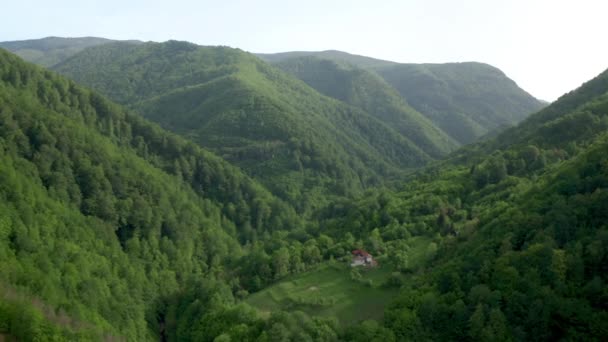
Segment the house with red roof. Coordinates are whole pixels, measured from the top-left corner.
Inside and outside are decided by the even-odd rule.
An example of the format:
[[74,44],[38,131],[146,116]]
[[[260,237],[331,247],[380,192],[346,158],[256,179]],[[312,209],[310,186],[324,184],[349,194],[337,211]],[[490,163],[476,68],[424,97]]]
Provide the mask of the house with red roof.
[[356,249],[351,252],[352,254],[352,258],[351,267],[364,266],[368,267],[375,266],[377,265],[377,261],[373,260],[373,256],[366,251],[361,249]]

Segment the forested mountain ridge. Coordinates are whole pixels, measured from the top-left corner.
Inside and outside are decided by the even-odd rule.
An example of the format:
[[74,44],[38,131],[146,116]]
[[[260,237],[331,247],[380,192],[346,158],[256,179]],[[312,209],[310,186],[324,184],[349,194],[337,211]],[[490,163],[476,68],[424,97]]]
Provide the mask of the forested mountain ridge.
[[[46,38],[18,41],[14,41],[0,42],[0,47],[8,50],[18,55],[25,60],[32,62],[45,67],[50,67],[61,62],[86,48],[109,43],[115,41],[109,39],[93,37],[65,38],[59,37],[46,37]],[[139,43],[136,41],[129,41],[133,43]]]
[[[23,62],[15,56],[0,49],[0,199],[0,255],[2,267],[0,271],[0,331],[22,340],[56,337],[99,340],[103,335],[124,337],[129,340],[146,340],[165,333],[166,299],[175,297],[191,284],[225,287],[231,277],[236,290],[240,287],[237,268],[223,270],[222,266],[239,260],[245,251],[241,243],[261,240],[262,234],[300,229],[301,222],[292,208],[274,197],[258,184],[221,159],[135,115],[127,113],[118,106],[62,77]],[[42,314],[40,300],[46,303]]]
[[[604,114],[606,110],[606,99],[608,95],[608,71],[605,71],[598,76],[582,85],[577,89],[563,95],[557,101],[523,122],[517,130],[512,129],[504,131],[495,141],[495,145],[514,144],[521,144],[530,141],[540,144],[547,144],[555,146],[564,147],[570,144],[584,144],[592,140],[598,133],[603,131],[608,125],[608,119]],[[537,137],[544,137],[546,142]]]
[[[352,198],[300,197],[301,203],[311,206],[304,216],[226,160],[57,74],[27,63],[0,49],[0,317],[0,338],[30,340],[298,341],[443,340],[505,341],[518,340],[601,340],[608,335],[608,131],[608,70],[511,129],[465,148],[402,179],[391,188],[369,186],[359,197],[329,182],[313,184],[330,193],[347,193]],[[115,67],[107,72],[118,79],[105,87],[120,87],[142,116],[157,115],[175,106],[196,104],[206,108],[223,108],[221,118],[239,118],[240,112],[230,107],[231,100],[273,115],[304,106],[316,119],[306,128],[332,130],[337,124],[359,124],[362,128],[377,127],[377,136],[387,135],[386,125],[356,107],[325,96],[251,56],[231,49],[196,50],[191,44],[175,43],[148,46],[165,51],[160,59],[119,51],[132,45],[117,43],[115,52],[99,55],[111,61],[131,55],[143,69]],[[170,63],[175,56],[189,60],[192,49],[219,66],[189,74],[208,81],[187,85],[182,77],[162,79],[171,68],[190,68],[190,63]],[[375,270],[351,269],[351,252],[357,248],[370,252],[379,265]],[[344,321],[337,313],[344,311],[344,297],[350,305],[361,303],[364,308]],[[233,137],[259,132],[234,124]],[[321,141],[362,141],[367,134]],[[257,306],[269,296],[279,305]],[[283,94],[267,79],[279,79]],[[305,106],[299,102],[312,96],[316,101]],[[160,70],[159,74],[140,72],[147,68]],[[261,133],[279,140],[275,131]],[[340,149],[327,149],[326,158]],[[203,96],[211,92],[216,103]],[[84,70],[93,68],[81,59]],[[362,168],[370,161],[362,157]]]
[[444,64],[402,64],[379,68],[375,70],[406,99],[409,104],[424,114],[439,127],[463,144],[471,143],[481,136],[504,125],[514,125],[543,107],[542,103],[520,88],[499,69],[483,63],[448,63]]
[[457,162],[475,159],[499,149],[524,149],[532,144],[546,150],[555,149],[563,150],[571,154],[593,141],[597,135],[608,128],[608,118],[604,115],[608,90],[608,72],[605,71],[593,79],[585,83],[575,90],[563,95],[555,102],[525,120],[517,126],[505,130],[493,138],[466,147],[450,156],[449,160]]
[[[496,68],[480,63],[410,64],[399,63],[346,53],[341,51],[330,50],[317,52],[298,51],[272,54],[254,54],[262,59],[271,63],[284,63],[290,59],[313,57],[356,66],[379,74],[393,87],[397,90],[406,102],[433,122],[439,129],[444,131],[460,144],[468,144],[502,127],[514,125],[531,113],[543,107],[545,103],[537,100],[521,89]],[[48,67],[61,63],[85,48],[114,41],[101,38],[66,38],[50,37],[42,39],[0,43],[0,45],[18,54],[27,60]],[[120,102],[121,99],[114,94],[113,99]],[[133,44],[142,43],[138,41],[128,41]]]
[[[369,237],[368,248],[386,254],[400,272],[401,294],[385,312],[384,323],[397,340],[540,340],[601,339],[607,332],[608,314],[605,265],[608,258],[608,229],[606,225],[608,198],[608,86],[605,72],[503,134],[459,151],[454,158],[426,169],[395,193],[386,191],[370,194],[356,204],[352,202],[336,203],[328,211],[322,225],[325,232],[338,241],[340,236]],[[412,236],[435,237],[428,250],[433,259],[425,266],[411,265],[410,242]],[[346,231],[343,227],[358,227]]]
[[456,147],[458,143],[447,135],[422,115],[408,105],[392,87],[376,74],[368,70],[327,59],[322,59],[315,57],[303,57],[299,58],[291,58],[275,64],[279,68],[297,77],[321,93],[362,109],[392,127],[398,132],[414,141],[426,152],[434,158],[441,158]]
[[[413,64],[384,61],[337,51],[324,51],[322,52],[290,52],[274,54],[257,54],[262,58],[272,63],[285,64],[291,60],[306,57],[314,57],[341,63],[345,63],[377,73],[401,95],[405,102],[424,115],[438,127],[461,144],[468,144],[500,127],[514,125],[545,105],[520,88],[499,70],[486,64],[478,63]],[[299,77],[310,78],[304,72]]]
[[415,136],[404,136],[385,123],[360,109],[322,95],[302,82],[273,67],[250,54],[226,47],[204,47],[184,42],[171,41],[164,43],[147,43],[139,45],[119,43],[90,48],[56,66],[55,70],[96,89],[113,99],[128,106],[154,121],[212,150],[245,170],[283,198],[295,203],[314,202],[305,200],[321,193],[346,195],[383,182],[387,178],[403,169],[419,167],[431,159],[426,151],[446,153],[449,148],[433,145],[438,139],[429,141],[427,145],[418,143]]
[[364,56],[352,54],[335,50],[328,50],[324,51],[315,52],[311,51],[298,51],[278,53],[256,53],[255,55],[266,61],[273,63],[279,63],[294,58],[309,57],[313,57],[341,62],[345,62],[351,65],[363,68],[372,68],[393,65],[398,63],[390,61],[382,60]]

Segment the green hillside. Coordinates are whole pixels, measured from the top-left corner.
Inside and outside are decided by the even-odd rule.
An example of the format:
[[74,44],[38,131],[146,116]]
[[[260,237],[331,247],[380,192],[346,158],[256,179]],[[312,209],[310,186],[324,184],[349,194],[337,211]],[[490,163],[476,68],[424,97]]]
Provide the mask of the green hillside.
[[[121,106],[63,76],[23,61],[14,54],[0,49],[0,339],[23,341],[88,341],[111,340],[146,341],[451,341],[604,340],[608,329],[608,70],[511,128],[470,145],[411,173],[403,172],[432,158],[395,127],[400,121],[374,110],[373,97],[385,99],[392,108],[406,110],[411,101],[398,100],[373,73],[340,63],[304,59],[292,66],[306,71],[299,80],[251,55],[231,48],[208,48],[180,42],[138,44],[114,43],[85,49],[56,67],[122,102]],[[505,76],[489,66],[465,63],[447,71],[424,65],[425,73],[442,75],[446,93],[479,94],[482,83],[491,93]],[[376,269],[347,267],[354,249],[365,249],[380,263]],[[322,77],[305,79],[313,70],[328,70],[337,83],[325,89]],[[175,132],[167,131],[145,117],[149,117]],[[364,97],[371,88],[383,91]],[[351,80],[363,85],[346,87]]]
[[557,101],[522,123],[518,129],[505,130],[495,141],[493,145],[498,146],[506,144],[516,144],[520,145],[531,142],[545,147],[552,146],[558,146],[562,148],[588,144],[598,134],[604,131],[608,126],[608,119],[605,114],[608,97],[606,93],[608,86],[608,71],[605,71],[592,80],[588,81],[578,89],[562,96]]
[[246,252],[239,241],[256,241],[258,235],[285,230],[293,230],[302,224],[293,210],[225,161],[174,135],[169,133],[66,79],[23,62],[17,57],[0,49],[0,264],[0,331],[21,340],[45,339],[49,336],[97,340],[104,336],[124,337],[129,340],[149,340],[164,334],[158,327],[165,324],[164,301],[177,296],[187,284],[226,284],[236,273],[220,270],[222,266],[239,260]]
[[[399,296],[386,310],[384,316],[385,327],[393,332],[396,340],[544,340],[601,339],[606,333],[607,312],[605,267],[608,230],[606,225],[608,178],[606,150],[608,146],[608,85],[605,72],[518,126],[488,142],[477,144],[459,152],[455,158],[428,169],[412,179],[398,192],[382,192],[367,196],[356,204],[350,202],[336,203],[327,211],[323,231],[336,240],[368,239],[367,248],[408,241],[412,235],[434,237],[436,256],[420,271],[423,275],[404,285]],[[410,256],[407,249],[384,249],[388,255],[394,254],[394,264],[408,270]],[[573,134],[564,134],[563,125],[567,125]]]
[[[210,149],[244,169],[248,174],[258,179],[283,198],[302,206],[313,203],[306,198],[317,197],[319,193],[347,195],[359,192],[364,188],[380,184],[387,178],[401,170],[419,167],[431,159],[425,151],[445,151],[444,142],[440,139],[424,142],[432,146],[425,146],[412,138],[405,137],[380,120],[357,108],[324,96],[301,82],[247,53],[234,49],[219,47],[203,47],[183,42],[127,44],[111,44],[88,49],[55,67],[57,71],[94,88],[113,99],[128,106],[154,121]],[[437,141],[443,145],[433,146]]]
[[334,50],[327,50],[325,51],[298,51],[279,53],[272,53],[268,54],[256,53],[256,55],[262,59],[272,63],[279,63],[293,58],[308,57],[316,57],[322,59],[332,60],[346,63],[363,68],[372,68],[398,64],[395,62],[387,61],[359,55],[350,54],[345,52]]
[[[344,327],[351,326],[366,320],[382,320],[385,309],[398,293],[398,284],[406,280],[385,257],[376,258],[379,263],[377,267],[367,269],[353,270],[349,265],[351,260],[349,255],[320,265],[309,271],[288,277],[246,298],[245,302],[266,314],[278,310],[303,311],[310,315],[337,319],[339,324]],[[425,265],[431,255],[428,251],[428,245],[432,242],[427,237],[419,236],[409,240],[407,244],[409,259],[409,270],[415,270]],[[414,277],[409,277],[408,282]]]
[[459,144],[448,136],[422,115],[408,105],[393,88],[386,83],[383,79],[374,73],[351,65],[317,57],[290,58],[275,65],[302,80],[310,86],[325,95],[339,100],[359,108],[374,116],[413,141],[432,157],[439,158],[444,156]]
[[[46,67],[50,67],[63,61],[86,48],[113,42],[113,40],[103,38],[91,37],[68,38],[56,37],[46,37],[46,38],[18,41],[0,42],[0,47],[8,50],[18,55],[22,58],[30,62]],[[136,41],[131,42],[136,43]]]
[[410,105],[425,115],[440,128],[462,144],[470,143],[485,134],[502,127],[514,125],[543,107],[542,103],[520,88],[499,70],[491,66],[480,63],[448,63],[446,64],[402,64],[378,68],[374,70],[397,90]]
[[[431,122],[460,144],[468,144],[495,130],[516,124],[545,105],[520,88],[499,70],[486,64],[476,63],[413,64],[384,61],[337,51],[323,51],[321,52],[291,52],[272,54],[258,54],[262,59],[281,65],[293,63],[289,60],[305,57],[314,57],[342,64],[346,63],[378,74],[399,93],[405,102],[428,118]],[[305,68],[301,68],[297,76],[305,80],[316,76],[314,69],[309,76]],[[337,77],[333,84],[341,78]]]
[[350,268],[345,261],[339,264],[324,265],[316,269],[284,280],[248,297],[245,301],[268,316],[272,311],[283,310],[300,310],[310,315],[331,318],[337,318],[339,323],[346,326],[370,319],[382,319],[384,310],[398,292],[396,288],[382,287],[390,278],[391,270],[389,265],[383,267],[361,272],[361,277],[356,279],[351,276]]

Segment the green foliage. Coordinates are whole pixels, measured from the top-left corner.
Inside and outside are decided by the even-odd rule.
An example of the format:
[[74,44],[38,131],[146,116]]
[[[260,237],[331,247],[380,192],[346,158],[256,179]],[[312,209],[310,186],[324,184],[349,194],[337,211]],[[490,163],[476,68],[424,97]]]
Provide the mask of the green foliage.
[[[298,205],[304,217],[231,164],[191,142],[170,133],[62,77],[23,62],[11,54],[0,51],[0,325],[0,337],[22,340],[99,340],[103,339],[228,341],[445,340],[603,340],[608,320],[608,155],[608,87],[606,72],[506,133],[461,150],[448,159],[407,176],[402,184],[362,190],[393,171],[378,171],[381,165],[399,169],[398,159],[370,158],[385,145],[359,144],[367,138],[387,134],[386,125],[355,108],[324,97],[247,54],[229,49],[208,49],[172,41],[166,44],[118,44],[97,57],[118,61],[147,53],[160,58],[141,59],[142,70],[155,70],[163,66],[181,75],[191,56],[218,66],[192,76],[210,79],[192,86],[212,92],[216,84],[231,96],[205,108],[230,108],[232,102],[253,110],[254,117],[283,130],[269,132],[261,125],[241,131],[238,125],[250,124],[245,119],[223,132],[276,152],[272,144],[255,140],[265,136],[283,142],[299,153],[295,173],[315,176],[291,179],[283,165],[259,178],[281,189],[287,179],[284,195]],[[142,96],[141,108],[166,96],[166,91],[185,79],[181,76],[159,83],[161,73],[123,74],[155,83],[131,90],[119,79],[125,98]],[[354,270],[347,266],[353,249],[369,250],[379,267]],[[289,131],[280,119],[309,128],[322,146]],[[282,115],[295,108],[306,108],[314,120]],[[358,126],[360,135],[351,136],[334,129],[341,124]],[[238,88],[246,94],[266,94],[250,101],[230,92]],[[221,111],[218,121],[240,117],[240,112]],[[353,199],[325,196],[331,192],[360,196]],[[250,156],[235,160],[243,165],[253,166]],[[178,99],[192,89],[184,86],[175,93]],[[309,96],[314,96],[306,106],[297,104]],[[216,152],[226,148],[208,141]],[[167,110],[181,102],[167,101]],[[348,147],[357,152],[340,155]]]
[[[349,196],[398,174],[400,169],[417,167],[431,160],[425,149],[438,156],[450,149],[449,144],[430,137],[431,127],[425,127],[425,133],[421,133],[414,127],[409,131],[413,137],[406,137],[391,127],[389,121],[378,119],[378,115],[370,115],[362,110],[323,96],[303,83],[245,52],[225,47],[205,47],[183,42],[171,41],[161,44],[155,43],[135,44],[123,43],[109,44],[88,49],[53,68],[59,72],[96,89],[118,102],[129,106],[148,118],[213,151],[242,168],[251,176],[259,180],[273,192],[296,206],[299,212],[309,213],[336,195]],[[416,143],[414,137],[422,134],[426,147],[422,150]],[[403,127],[408,121],[406,114],[400,113]]]
[[291,58],[276,64],[276,66],[297,77],[321,93],[359,108],[379,119],[410,140],[423,151],[435,158],[441,157],[453,150],[458,143],[450,138],[442,131],[433,125],[429,120],[405,103],[398,93],[379,76],[373,72],[335,61],[313,57]]
[[19,294],[13,289],[0,284],[0,336],[6,337],[10,340],[15,339],[19,341],[38,341],[42,340],[63,341],[70,341],[74,340],[85,341],[92,341],[104,339],[115,338],[94,327],[74,320],[62,311],[56,312],[51,308],[47,306],[37,298],[29,299]]
[[[359,270],[348,266],[351,258],[337,265],[323,264],[307,272],[286,278],[275,284],[261,291],[249,296],[245,301],[262,312],[274,312],[278,310],[300,310],[312,315],[330,318],[337,318],[340,324],[344,326],[349,326],[365,319],[378,319],[382,318],[383,309],[396,293],[396,288],[386,288],[381,285],[387,282],[391,274],[391,265],[382,265],[378,268],[366,270]],[[356,274],[355,279],[352,274]]]
[[[494,139],[460,151],[454,158],[418,173],[397,193],[386,191],[368,195],[357,202],[337,203],[328,209],[321,224],[336,242],[352,239],[344,231],[356,225],[355,236],[370,236],[376,229],[380,231],[387,253],[402,272],[407,272],[409,236],[432,238],[428,244],[427,259],[407,281],[390,281],[390,285],[402,285],[401,293],[385,312],[385,324],[399,340],[522,340],[601,339],[608,317],[604,303],[606,275],[598,266],[605,261],[608,176],[607,160],[608,136],[602,123],[608,113],[605,109],[607,87],[602,92],[597,89],[598,80],[592,80],[589,84],[559,101],[521,125]],[[591,99],[575,107],[569,97]],[[564,108],[560,115],[548,115]],[[572,134],[566,131],[565,126],[571,126]]]
[[479,63],[449,63],[445,64],[400,64],[377,68],[376,72],[395,88],[411,106],[422,113],[454,139],[463,144],[470,143],[484,135],[505,126],[516,124],[530,114],[540,109],[544,105],[519,87],[499,70],[491,66]]
[[348,330],[344,337],[348,341],[367,342],[365,341],[384,342],[391,342],[396,341],[394,334],[392,331],[380,325],[375,321],[371,320],[367,320]]
[[393,65],[397,64],[397,63],[364,56],[350,54],[345,52],[333,50],[326,50],[328,51],[311,52],[299,51],[279,53],[269,54],[255,54],[262,59],[272,63],[279,63],[291,59],[305,57],[315,57],[317,58],[347,63],[362,68],[370,68]]
[[[422,114],[436,126],[433,139],[447,141],[437,133],[437,128],[449,135],[450,140],[462,144],[470,143],[505,126],[516,124],[530,114],[540,109],[544,105],[521,89],[498,69],[481,63],[405,64],[379,60],[367,57],[354,55],[338,51],[324,51],[320,52],[292,52],[273,54],[258,54],[264,60],[282,65],[321,92],[333,97],[350,99],[356,106],[364,103],[357,98],[372,94],[381,95],[375,104],[380,103],[380,111],[371,110],[367,111],[387,119],[387,113],[393,114],[389,120],[393,121],[405,110],[411,115],[416,111]],[[393,88],[388,91],[385,84],[372,81],[369,74],[377,74]],[[404,106],[395,101],[394,93],[398,93],[409,105]],[[419,141],[420,135],[406,135],[414,141]],[[360,68],[354,73],[346,64]],[[358,82],[351,85],[347,82],[355,78]],[[328,72],[327,67],[333,69],[328,73],[319,73],[323,71]],[[372,82],[376,83],[376,88],[370,88]],[[407,129],[402,120],[401,129]],[[319,59],[326,60],[319,65]],[[315,64],[314,68],[310,68],[310,63]],[[329,82],[319,83],[322,79]],[[366,74],[361,69],[367,69]]]
[[606,91],[608,80],[608,71],[605,71],[595,78],[587,82],[576,90],[564,95],[558,100],[523,122],[520,126],[504,131],[497,138],[487,144],[486,149],[495,149],[513,145],[519,147],[532,144],[542,149],[559,148],[566,152],[565,156],[577,154],[579,148],[583,147],[593,140],[599,134],[608,129],[608,95]]
[[101,38],[92,37],[72,38],[46,37],[46,38],[22,41],[0,42],[0,47],[8,50],[28,61],[46,67],[50,67],[59,63],[67,59],[81,51],[89,47],[110,43],[112,40]]
[[[270,194],[258,184],[221,159],[123,110],[99,96],[49,72],[21,62],[17,57],[0,51],[0,212],[0,256],[1,260],[0,279],[20,289],[27,296],[38,296],[52,307],[60,308],[75,319],[89,323],[107,333],[133,340],[144,340],[161,334],[163,309],[154,307],[156,302],[172,297],[186,284],[211,278],[230,279],[234,276],[222,266],[237,262],[245,253],[239,242],[254,241],[266,233],[293,229],[301,223],[294,210]],[[241,288],[237,280],[233,288]]]

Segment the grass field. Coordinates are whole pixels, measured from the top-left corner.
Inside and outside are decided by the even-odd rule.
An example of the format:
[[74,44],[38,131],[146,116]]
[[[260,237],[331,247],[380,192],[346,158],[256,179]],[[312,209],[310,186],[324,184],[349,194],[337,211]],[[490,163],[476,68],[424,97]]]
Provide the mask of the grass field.
[[[359,268],[362,278],[358,280],[351,279],[351,268],[347,262],[332,261],[323,264],[312,270],[286,278],[275,284],[259,292],[250,295],[245,301],[265,314],[269,314],[273,311],[278,310],[293,311],[298,310],[303,311],[313,316],[330,317],[337,317],[341,325],[349,325],[365,319],[382,319],[384,309],[397,294],[399,290],[394,287],[383,286],[393,273],[393,266],[383,262],[378,267],[370,269]],[[410,264],[414,269],[428,259],[428,247],[430,239],[423,237],[416,237],[408,240]]]
[[247,298],[246,302],[257,308],[263,313],[269,313],[275,310],[300,310],[314,316],[329,317],[333,316],[338,317],[341,325],[348,325],[366,319],[382,319],[384,308],[397,292],[396,288],[381,287],[392,273],[392,268],[388,265],[380,266],[376,268],[367,270],[361,270],[362,280],[351,280],[351,268],[347,264],[335,262],[323,264],[316,269],[286,279],[260,292],[254,294]]

